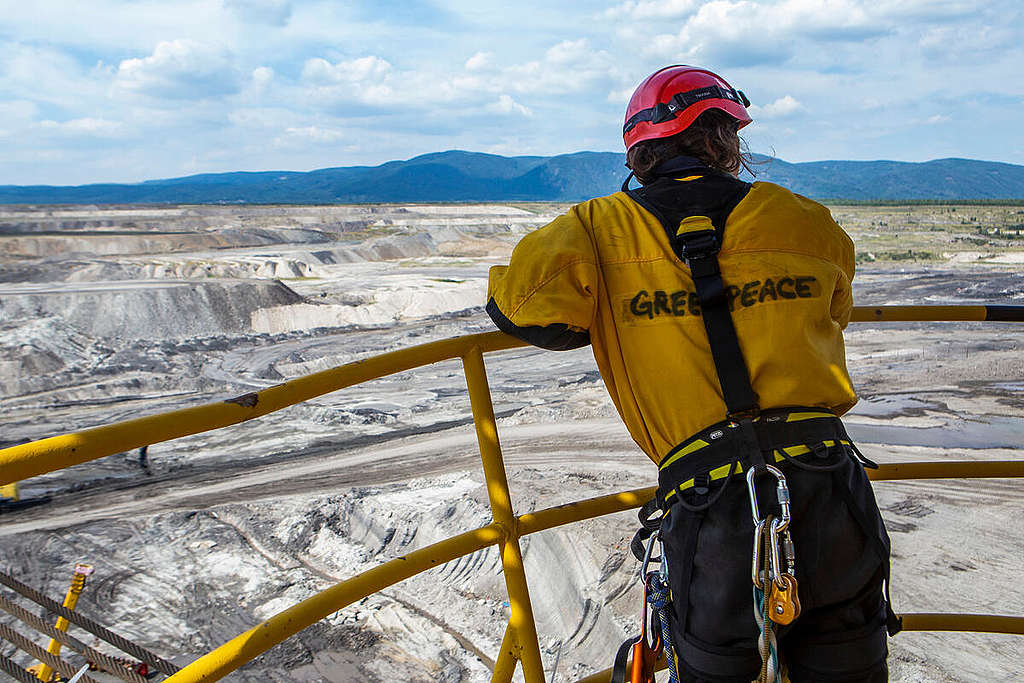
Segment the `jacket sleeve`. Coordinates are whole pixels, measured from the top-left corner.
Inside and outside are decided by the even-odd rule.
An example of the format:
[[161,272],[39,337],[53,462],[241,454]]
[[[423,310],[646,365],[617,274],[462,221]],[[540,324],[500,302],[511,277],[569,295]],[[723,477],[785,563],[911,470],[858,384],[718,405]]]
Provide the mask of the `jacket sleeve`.
[[488,301],[486,310],[498,328],[507,333],[536,346],[554,350],[568,350],[589,344],[589,329],[595,316],[598,275],[597,260],[591,235],[579,218],[576,207],[548,225],[525,236],[514,249],[509,266],[493,266],[489,273]]
[[838,322],[841,328],[845,330],[851,318],[853,305],[852,282],[855,272],[855,248],[852,241],[842,228],[836,225],[836,229],[843,238],[840,247],[840,254],[838,266],[840,271],[832,297],[830,309],[831,317]]

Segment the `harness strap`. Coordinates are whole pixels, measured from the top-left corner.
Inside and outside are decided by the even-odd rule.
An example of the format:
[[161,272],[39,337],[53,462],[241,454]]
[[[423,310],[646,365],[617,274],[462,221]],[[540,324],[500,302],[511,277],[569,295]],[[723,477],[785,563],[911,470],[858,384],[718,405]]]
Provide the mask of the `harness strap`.
[[680,492],[699,486],[699,477],[706,476],[709,482],[744,473],[752,466],[777,463],[804,456],[809,460],[828,459],[835,448],[852,448],[852,444],[841,422],[828,410],[810,407],[783,408],[763,411],[756,419],[726,420],[707,427],[673,448],[659,463],[658,505],[666,509],[681,499]]
[[688,216],[681,221],[671,240],[673,251],[689,266],[701,307],[701,314],[729,416],[756,415],[758,408],[758,399],[753,389],[729,308],[727,291],[721,275],[718,260],[721,237],[708,216]]
[[628,638],[620,645],[616,654],[609,683],[626,683],[626,675],[629,655],[637,641],[637,638]]
[[893,609],[889,590],[891,571],[891,566],[889,553],[878,534],[866,516],[862,508],[854,501],[853,496],[847,485],[836,477],[832,477],[835,483],[834,489],[838,490],[848,508],[871,543],[883,564],[884,578],[885,622],[888,635],[893,636],[902,630],[903,626],[902,617],[898,616]]

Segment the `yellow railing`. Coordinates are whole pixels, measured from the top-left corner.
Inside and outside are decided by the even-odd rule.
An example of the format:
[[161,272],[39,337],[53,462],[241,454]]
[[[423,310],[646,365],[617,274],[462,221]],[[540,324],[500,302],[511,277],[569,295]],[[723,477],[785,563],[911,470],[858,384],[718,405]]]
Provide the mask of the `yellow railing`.
[[[218,680],[313,623],[352,603],[421,572],[494,544],[500,550],[511,614],[492,675],[492,682],[510,682],[519,662],[527,683],[545,681],[519,539],[524,535],[640,506],[654,495],[651,487],[580,501],[519,516],[514,516],[482,354],[526,345],[502,333],[494,332],[439,341],[372,357],[220,402],[131,420],[0,450],[0,484],[17,481],[135,448],[243,422],[343,388],[413,368],[455,358],[462,359],[492,512],[492,523],[413,552],[344,581],[276,615],[198,659],[167,680],[176,683]],[[1021,321],[1021,307],[936,306],[932,307],[855,307],[852,321]],[[869,473],[873,480],[929,478],[1024,477],[1024,461],[971,462],[886,464]],[[1024,617],[981,615],[904,614],[904,629],[983,631],[1024,634]],[[588,677],[586,681],[608,680],[608,670]]]

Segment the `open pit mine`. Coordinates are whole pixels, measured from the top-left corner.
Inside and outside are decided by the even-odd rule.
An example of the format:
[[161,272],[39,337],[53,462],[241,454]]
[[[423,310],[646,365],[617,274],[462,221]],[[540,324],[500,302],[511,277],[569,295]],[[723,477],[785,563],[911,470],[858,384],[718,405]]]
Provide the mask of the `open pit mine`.
[[[494,329],[483,310],[488,266],[506,261],[519,237],[565,210],[554,204],[477,205],[0,207],[0,447],[246,394],[325,369],[415,344]],[[0,571],[59,601],[78,562],[94,567],[75,609],[180,667],[280,611],[366,569],[491,521],[465,379],[457,360],[419,368],[333,393],[241,425],[160,443],[22,481],[0,508]],[[1024,358],[1019,324],[857,322],[846,331],[849,365],[861,399],[845,421],[867,457],[880,462],[1024,459]],[[510,611],[498,551],[493,546],[430,570],[342,609],[227,676],[232,682],[489,681]],[[485,356],[515,513],[656,483],[656,471],[621,426],[588,349],[557,353],[521,348]],[[1022,581],[1024,494],[1018,479],[879,482],[875,488],[893,543],[893,600],[898,611],[1024,614]],[[1024,304],[1022,206],[915,207],[834,206],[833,213],[858,244],[857,304]],[[628,549],[636,513],[625,512],[524,537],[522,544],[546,678],[566,683],[610,666],[618,644],[640,627],[639,567]],[[907,632],[890,640],[892,681],[1024,681],[1019,635]],[[0,637],[0,654],[27,669],[37,658]],[[68,633],[104,653],[107,646],[73,624]],[[16,618],[0,610],[0,626],[24,629]],[[2,585],[3,598],[39,610]],[[86,659],[64,649],[76,669]]]

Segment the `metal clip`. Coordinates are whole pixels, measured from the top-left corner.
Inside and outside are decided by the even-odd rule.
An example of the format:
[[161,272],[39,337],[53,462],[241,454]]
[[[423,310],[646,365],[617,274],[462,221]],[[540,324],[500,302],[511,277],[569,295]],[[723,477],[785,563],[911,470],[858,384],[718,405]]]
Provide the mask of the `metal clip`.
[[787,565],[787,573],[795,577],[796,569],[796,565],[795,550],[791,535],[788,529],[782,532],[782,549]]
[[[639,579],[646,585],[646,579],[648,566],[652,558],[652,553],[655,542],[659,539],[659,531],[655,530],[650,537],[645,552]],[[662,562],[664,565],[664,553],[662,553]]]
[[770,537],[770,551],[771,578],[779,589],[784,590],[786,587],[782,579],[781,565],[779,555],[780,542],[779,544],[780,519],[772,519],[772,524],[769,531]]
[[[779,532],[786,531],[790,522],[790,495],[785,476],[777,467],[765,464],[763,471],[771,474],[778,480],[776,494],[782,512],[778,519],[780,524],[778,528]],[[755,525],[762,521],[758,506],[755,482],[756,476],[762,471],[760,467],[752,467],[748,470],[746,478],[753,520]]]
[[758,590],[765,590],[765,583],[761,575],[761,569],[763,565],[763,559],[762,550],[764,546],[764,534],[765,520],[760,520],[755,524],[754,541],[752,559],[751,578],[754,585]]

